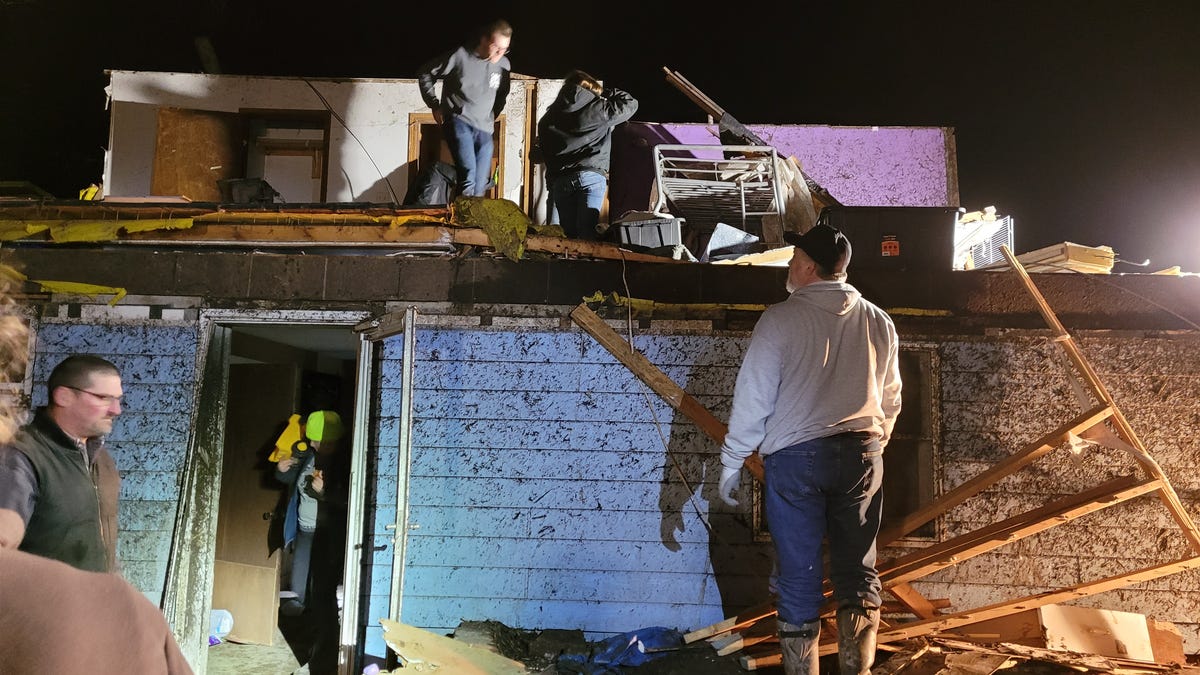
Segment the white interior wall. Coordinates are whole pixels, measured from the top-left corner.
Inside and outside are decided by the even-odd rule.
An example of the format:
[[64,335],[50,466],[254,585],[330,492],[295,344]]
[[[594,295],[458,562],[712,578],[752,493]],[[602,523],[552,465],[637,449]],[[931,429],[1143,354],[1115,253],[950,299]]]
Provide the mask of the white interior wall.
[[[328,202],[400,202],[407,188],[409,113],[429,111],[421,99],[416,79],[315,79],[124,71],[112,71],[110,91],[112,99],[110,173],[106,196],[144,196],[150,193],[158,107],[167,107],[232,112],[248,109],[315,110],[330,108],[337,116],[331,121],[328,190]],[[519,203],[523,189],[524,135],[527,117],[525,90],[536,81],[514,79],[504,110],[507,121],[505,137],[504,197]]]

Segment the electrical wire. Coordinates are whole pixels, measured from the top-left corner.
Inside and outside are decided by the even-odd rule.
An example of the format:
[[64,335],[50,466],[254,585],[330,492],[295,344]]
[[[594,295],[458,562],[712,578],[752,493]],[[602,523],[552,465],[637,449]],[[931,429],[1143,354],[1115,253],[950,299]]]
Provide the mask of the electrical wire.
[[387,186],[393,198],[393,204],[399,204],[400,200],[389,180],[383,173],[366,147],[344,120],[334,109],[325,97],[308,79],[301,79],[310,87],[320,100],[327,110],[351,136],[356,141],[376,170],[381,179]]
[[[698,518],[710,535],[717,543],[727,546],[732,545],[712,525],[709,518],[702,510],[696,500],[695,491],[685,472],[676,454],[671,448],[662,424],[655,412],[653,404],[646,386],[639,377],[638,381],[641,386],[641,391],[651,415],[665,452],[681,481],[688,492],[688,501],[696,513]],[[627,304],[626,309],[626,317],[627,339],[631,350],[633,350],[633,337],[632,304]],[[626,274],[626,260],[622,252],[622,282],[627,297],[632,297]]]
[[1103,275],[1091,273],[1073,269],[1065,265],[1053,264],[1046,264],[1047,267],[1055,267],[1067,272],[1083,276],[1096,283],[1107,286],[1139,299],[1173,316],[1193,328],[1200,330],[1200,323],[1182,315],[1174,310],[1151,298],[1106,280]]

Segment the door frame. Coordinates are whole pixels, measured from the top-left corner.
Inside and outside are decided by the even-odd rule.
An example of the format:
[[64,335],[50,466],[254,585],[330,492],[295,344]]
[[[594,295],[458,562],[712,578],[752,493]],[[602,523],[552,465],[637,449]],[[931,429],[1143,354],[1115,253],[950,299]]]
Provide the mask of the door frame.
[[[206,673],[218,510],[219,503],[229,365],[233,327],[241,325],[297,325],[343,327],[349,332],[371,314],[363,311],[258,310],[201,310],[196,372],[202,374],[194,385],[196,393],[187,448],[188,455],[182,474],[176,521],[162,605],[164,614],[175,633],[182,652],[195,672]],[[356,413],[372,399],[372,349],[364,349],[360,338],[355,395]],[[343,621],[357,621],[359,573],[348,556],[344,581],[350,580],[356,587],[344,586]],[[352,445],[352,467],[365,466],[366,446],[368,419],[356,419]],[[360,550],[362,541],[351,542],[352,537],[362,537],[361,522],[355,529],[353,519],[361,520],[362,514],[350,514],[347,529],[347,550]],[[365,476],[361,472],[351,480],[351,500],[364,500]],[[354,641],[340,650],[353,656],[358,647]],[[339,673],[350,673],[353,663],[340,663]],[[357,630],[350,639],[357,640]]]
[[[441,128],[437,124],[431,112],[409,112],[408,164],[410,168],[407,179],[407,190],[411,190],[422,167],[427,163],[436,161],[439,157],[431,157],[425,154],[432,151],[427,149],[423,153],[423,140],[427,134],[438,137],[439,147],[443,142]],[[497,174],[497,185],[484,196],[501,199],[504,195],[506,150],[504,141],[506,136],[507,120],[505,115],[501,114],[496,120],[493,132],[493,154],[490,171]]]

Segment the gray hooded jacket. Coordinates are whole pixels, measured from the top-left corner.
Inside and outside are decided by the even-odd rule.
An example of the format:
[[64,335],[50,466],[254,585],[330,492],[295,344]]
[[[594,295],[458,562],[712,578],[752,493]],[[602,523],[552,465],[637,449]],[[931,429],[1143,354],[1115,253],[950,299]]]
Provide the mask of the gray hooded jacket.
[[598,96],[591,91],[578,85],[569,84],[564,86],[539,123],[538,130],[540,145],[549,176],[583,170],[595,171],[607,177],[611,159],[611,135],[615,126],[632,118],[638,107],[638,102],[630,94],[615,88],[607,88],[603,96]]
[[762,456],[805,441],[851,431],[866,431],[879,434],[881,447],[887,444],[901,406],[901,385],[898,362],[898,337],[892,320],[884,311],[863,298],[855,288],[845,282],[821,281],[801,287],[783,302],[769,308],[758,320],[736,382],[732,412],[722,452],[722,465],[737,469],[756,448]]

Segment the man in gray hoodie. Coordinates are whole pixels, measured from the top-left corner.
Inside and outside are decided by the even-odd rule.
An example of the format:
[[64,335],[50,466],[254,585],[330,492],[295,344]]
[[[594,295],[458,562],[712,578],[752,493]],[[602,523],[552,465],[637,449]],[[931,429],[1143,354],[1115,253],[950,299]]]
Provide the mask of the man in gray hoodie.
[[[497,20],[482,28],[475,45],[461,46],[434,59],[420,68],[418,75],[419,89],[424,102],[430,107],[449,147],[456,167],[459,195],[480,196],[489,188],[495,122],[503,109],[510,87],[511,64],[506,56],[511,42],[512,28],[507,21]],[[435,82],[439,79],[443,82],[440,99],[435,88]]]
[[765,512],[777,555],[778,621],[786,675],[817,675],[820,619],[824,582],[822,540],[828,535],[831,580],[837,605],[840,674],[867,675],[874,659],[881,586],[876,569],[876,540],[881,518],[882,455],[901,407],[897,333],[891,318],[845,281],[852,246],[840,231],[820,223],[802,235],[784,234],[794,250],[787,277],[788,299],[764,312],[756,325],[736,382],[731,419],[722,449],[719,493],[731,506],[744,460],[757,449],[765,461]]

